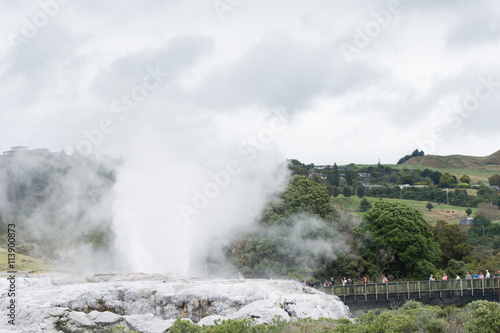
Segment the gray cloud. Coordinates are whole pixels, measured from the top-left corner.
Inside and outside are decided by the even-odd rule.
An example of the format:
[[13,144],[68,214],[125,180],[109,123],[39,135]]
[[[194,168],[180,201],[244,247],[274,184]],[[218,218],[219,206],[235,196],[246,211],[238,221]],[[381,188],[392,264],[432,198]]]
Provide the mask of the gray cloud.
[[324,95],[337,95],[372,84],[380,74],[367,64],[357,62],[353,66],[345,65],[345,62],[331,46],[311,46],[302,41],[296,39],[288,33],[281,31],[276,31],[268,34],[257,44],[252,46],[245,54],[234,63],[216,70],[206,77],[193,96],[198,99],[200,104],[216,108],[220,107],[229,109],[249,105],[266,105],[270,107],[283,107],[295,112],[306,107],[316,97]]
[[[61,7],[59,13],[16,53],[8,43],[7,33],[22,31],[23,17],[30,18],[40,7],[11,3],[1,4],[8,17],[3,23],[6,51],[0,54],[3,64],[0,68],[0,111],[2,151],[13,145],[45,146],[55,150],[77,144],[82,138],[82,130],[95,128],[100,120],[109,116],[110,102],[127,93],[144,78],[146,68],[159,64],[172,74],[127,120],[119,124],[100,149],[115,154],[125,153],[122,143],[144,123],[154,119],[168,128],[179,118],[203,114],[209,116],[254,107],[270,108],[283,107],[297,117],[307,114],[319,118],[318,103],[333,103],[328,107],[333,115],[349,114],[352,120],[328,120],[336,127],[335,140],[340,145],[355,144],[352,137],[343,141],[342,129],[360,119],[383,119],[383,129],[364,128],[364,135],[382,138],[380,132],[393,133],[403,126],[408,127],[395,150],[412,150],[415,141],[431,120],[453,96],[458,99],[472,89],[477,76],[493,70],[498,52],[498,7],[494,1],[467,2],[401,1],[402,13],[392,17],[391,22],[348,64],[339,48],[343,42],[352,43],[357,28],[364,29],[367,23],[375,20],[373,14],[387,9],[389,1],[311,2],[307,6],[297,1],[272,3],[254,2],[235,7],[221,22],[211,2],[201,5],[195,1],[150,1],[143,2],[71,2]],[[493,96],[467,123],[490,129],[499,116],[493,111],[496,100]],[[284,155],[307,156],[307,150],[296,145],[294,151],[286,150]],[[321,160],[324,148],[315,140],[315,159]],[[312,122],[307,128],[298,126],[301,133],[314,131]],[[483,139],[476,138],[478,145],[484,145]],[[398,156],[387,149],[383,154]],[[330,137],[320,142],[333,142]]]

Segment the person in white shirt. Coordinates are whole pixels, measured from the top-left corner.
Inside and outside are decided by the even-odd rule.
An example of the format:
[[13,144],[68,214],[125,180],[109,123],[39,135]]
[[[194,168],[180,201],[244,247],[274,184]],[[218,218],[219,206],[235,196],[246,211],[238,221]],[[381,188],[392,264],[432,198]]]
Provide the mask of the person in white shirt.
[[486,275],[485,278],[490,278],[490,273],[487,269],[486,271]]

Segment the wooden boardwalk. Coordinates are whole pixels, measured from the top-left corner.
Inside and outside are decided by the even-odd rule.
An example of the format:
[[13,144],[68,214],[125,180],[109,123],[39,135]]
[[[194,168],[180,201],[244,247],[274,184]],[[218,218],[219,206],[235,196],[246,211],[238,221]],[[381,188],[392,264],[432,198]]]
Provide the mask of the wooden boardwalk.
[[395,308],[403,304],[409,300],[415,300],[425,304],[434,305],[466,304],[476,300],[483,299],[493,301],[500,301],[500,278],[490,278],[486,279],[469,279],[440,281],[411,281],[387,283],[386,284],[378,283],[372,284],[338,285],[330,287],[317,287],[315,288],[329,294],[337,295],[347,305],[352,309],[386,308],[386,307]]

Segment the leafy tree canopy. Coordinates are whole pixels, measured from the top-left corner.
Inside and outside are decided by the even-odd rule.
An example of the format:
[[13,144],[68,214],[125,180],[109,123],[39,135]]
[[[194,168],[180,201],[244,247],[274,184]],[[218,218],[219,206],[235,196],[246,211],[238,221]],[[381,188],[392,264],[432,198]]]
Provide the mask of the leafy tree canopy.
[[324,272],[333,255],[335,242],[338,235],[333,223],[336,218],[334,209],[329,202],[330,198],[327,191],[326,186],[319,184],[310,178],[302,176],[293,176],[290,180],[286,190],[277,198],[269,203],[263,211],[260,221],[260,227],[255,231],[242,234],[226,249],[226,253],[234,266],[246,276],[259,277],[287,276],[296,278],[303,277],[311,277],[319,272]]
[[430,230],[434,233],[434,240],[439,244],[441,251],[441,267],[445,268],[451,258],[460,261],[465,257],[469,255],[473,249],[472,245],[468,243],[467,236],[466,234],[462,232],[457,224],[447,224],[445,221],[441,220]]
[[286,216],[302,212],[308,213],[313,215],[317,215],[322,218],[332,218],[335,210],[331,205],[329,196],[325,185],[319,184],[307,177],[301,176],[293,176],[290,181],[286,190],[282,196]]
[[448,172],[445,172],[440,178],[440,179],[439,183],[440,187],[445,188],[454,187],[457,183],[456,179]]
[[488,178],[489,182],[491,186],[496,186],[500,185],[500,175],[498,174],[494,174],[494,175]]
[[402,278],[410,277],[414,279],[423,279],[435,271],[435,264],[439,263],[441,252],[422,213],[406,205],[398,203],[377,202],[374,207],[365,214],[365,221],[353,232],[363,239],[363,247],[361,251],[364,257],[374,262],[380,249],[385,249],[389,252],[393,252],[395,259],[388,267],[386,272]]
[[360,207],[359,205],[360,210],[365,211],[366,211],[372,208],[371,204],[370,204],[366,198],[363,198],[360,203]]
[[460,182],[462,183],[466,183],[470,185],[471,181],[471,180],[470,176],[469,176],[465,174],[460,177]]

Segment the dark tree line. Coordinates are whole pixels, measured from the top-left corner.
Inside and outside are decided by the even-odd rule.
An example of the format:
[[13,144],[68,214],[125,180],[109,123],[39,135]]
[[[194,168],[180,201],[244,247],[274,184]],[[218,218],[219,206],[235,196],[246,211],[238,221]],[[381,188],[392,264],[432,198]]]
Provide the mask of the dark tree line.
[[402,164],[410,159],[414,157],[421,156],[425,156],[425,153],[422,151],[417,150],[419,149],[415,149],[412,153],[411,155],[406,155],[400,159],[397,163],[398,164]]

